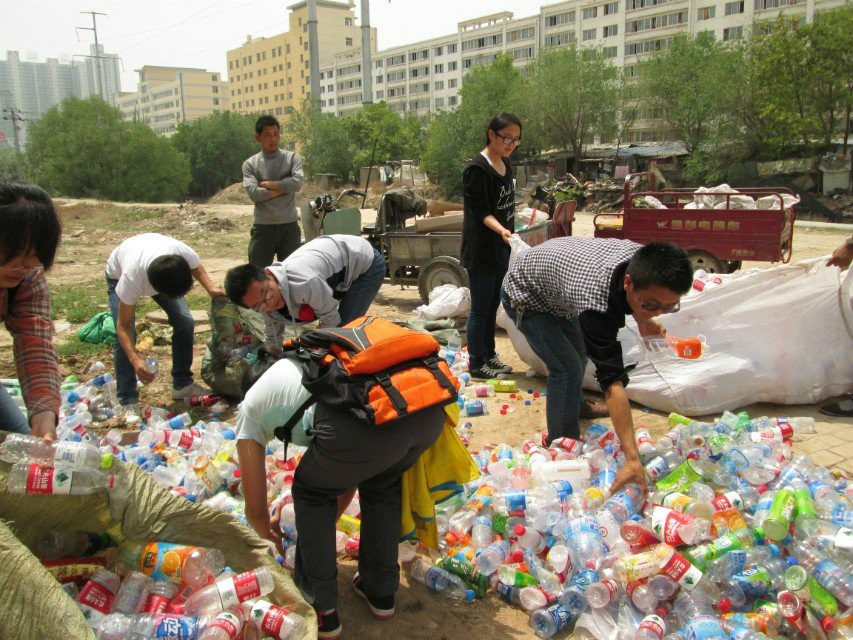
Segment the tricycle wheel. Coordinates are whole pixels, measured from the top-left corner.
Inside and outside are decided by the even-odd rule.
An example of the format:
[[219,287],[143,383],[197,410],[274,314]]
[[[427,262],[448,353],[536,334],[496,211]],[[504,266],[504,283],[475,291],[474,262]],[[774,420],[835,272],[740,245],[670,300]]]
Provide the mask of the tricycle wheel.
[[435,287],[445,284],[451,284],[457,287],[468,287],[468,278],[466,270],[462,267],[459,260],[451,256],[438,256],[428,261],[420,270],[418,278],[418,286],[420,297],[426,305],[429,301],[429,294]]
[[697,270],[702,269],[709,273],[726,273],[725,264],[719,260],[708,252],[700,250],[691,250],[687,252],[690,260],[691,266],[694,272]]

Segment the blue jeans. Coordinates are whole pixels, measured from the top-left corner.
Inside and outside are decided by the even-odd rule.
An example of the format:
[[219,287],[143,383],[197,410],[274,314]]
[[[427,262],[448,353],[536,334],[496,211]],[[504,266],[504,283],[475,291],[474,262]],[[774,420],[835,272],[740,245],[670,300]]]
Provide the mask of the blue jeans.
[[28,421],[4,386],[0,384],[0,429],[14,433],[27,434],[31,433]]
[[[193,383],[193,376],[191,369],[193,353],[194,321],[185,298],[171,298],[158,294],[152,298],[166,313],[170,324],[173,328],[172,347],[172,367],[171,372],[174,389],[179,389]],[[138,402],[137,381],[134,369],[116,337],[114,345],[114,361],[118,400],[122,405]],[[119,299],[115,291],[117,280],[106,277],[109,305],[116,327],[118,326]],[[131,338],[135,343],[136,337],[135,327],[131,327]]]
[[502,302],[508,316],[527,339],[532,350],[544,362],[548,369],[546,407],[548,442],[559,437],[570,437],[576,439],[580,438],[579,413],[583,397],[582,386],[587,360],[583,337],[578,319],[554,316],[550,313],[512,308],[506,294],[502,292]]
[[470,361],[470,367],[472,371],[481,367],[489,360],[496,356],[495,341],[496,312],[500,303],[500,295],[503,280],[508,267],[504,265],[495,271],[482,271],[475,269],[467,269],[471,299],[471,307],[466,326],[466,337]]
[[384,259],[378,251],[374,250],[374,260],[369,269],[354,280],[350,287],[344,294],[339,303],[338,311],[341,319],[340,324],[344,325],[356,318],[365,315],[376,296],[386,276],[386,264]]

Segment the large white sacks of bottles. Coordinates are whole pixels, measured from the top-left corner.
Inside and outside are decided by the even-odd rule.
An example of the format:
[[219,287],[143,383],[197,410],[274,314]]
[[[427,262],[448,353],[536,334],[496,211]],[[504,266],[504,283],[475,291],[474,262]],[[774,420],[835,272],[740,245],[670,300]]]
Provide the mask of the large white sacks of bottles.
[[[682,300],[681,311],[659,318],[670,336],[685,338],[701,335],[706,346],[701,358],[654,357],[643,344],[632,317],[619,334],[625,364],[635,363],[626,392],[631,400],[655,409],[700,416],[758,402],[785,404],[810,404],[851,391],[853,360],[849,356],[853,347],[853,279],[851,272],[825,266],[826,259],[816,259],[764,269],[754,269],[731,274],[697,278],[693,292]],[[547,369],[512,322],[507,322],[501,309],[498,323],[506,330],[518,355],[536,374],[547,375]],[[588,364],[584,387],[597,391],[593,363]]]

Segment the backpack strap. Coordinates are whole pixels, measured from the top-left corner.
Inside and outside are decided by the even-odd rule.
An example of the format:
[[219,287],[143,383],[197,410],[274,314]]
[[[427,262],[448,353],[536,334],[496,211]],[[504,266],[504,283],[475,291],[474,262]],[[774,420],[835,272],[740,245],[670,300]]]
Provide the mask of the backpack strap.
[[450,393],[452,398],[457,396],[457,389],[446,375],[442,371],[438,365],[439,359],[436,357],[423,358],[423,363],[428,367],[440,385]]
[[309,395],[309,397],[297,408],[284,425],[275,428],[274,433],[275,437],[285,443],[285,456],[287,446],[291,440],[291,430],[302,417],[305,411],[316,401],[313,395]]

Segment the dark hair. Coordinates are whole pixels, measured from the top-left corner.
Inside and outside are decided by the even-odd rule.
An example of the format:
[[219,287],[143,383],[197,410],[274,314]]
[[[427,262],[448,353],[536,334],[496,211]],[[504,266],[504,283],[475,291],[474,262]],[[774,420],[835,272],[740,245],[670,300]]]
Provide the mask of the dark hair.
[[261,268],[246,262],[246,264],[231,268],[226,274],[224,284],[225,290],[228,297],[234,304],[243,307],[247,306],[243,302],[243,298],[252,282],[267,280],[266,272]]
[[510,113],[502,112],[492,117],[488,125],[485,134],[487,147],[490,143],[488,132],[490,131],[497,132],[502,129],[513,124],[518,125],[521,130],[522,126],[520,119],[516,116]]
[[240,388],[243,399],[251,387],[261,378],[263,374],[277,362],[279,358],[271,354],[264,349],[260,349],[258,353],[258,359],[244,370],[240,383]]
[[274,126],[280,130],[280,125],[278,120],[274,117],[270,115],[263,115],[258,118],[255,124],[255,128],[256,134],[260,134],[263,132],[263,128],[267,126]]
[[53,264],[62,236],[62,225],[49,196],[43,189],[35,185],[0,180],[0,264],[4,264],[19,256],[34,252],[43,267],[48,270]]
[[627,273],[631,278],[635,288],[640,290],[655,285],[660,286],[680,295],[684,294],[691,289],[693,281],[693,271],[688,255],[684,249],[673,244],[661,242],[652,242],[639,249],[630,260],[627,269]]
[[192,288],[192,274],[186,259],[181,256],[172,254],[160,256],[152,261],[146,271],[147,277],[151,285],[158,293],[171,298],[177,298],[186,294]]

